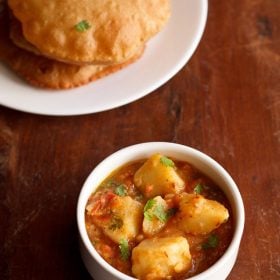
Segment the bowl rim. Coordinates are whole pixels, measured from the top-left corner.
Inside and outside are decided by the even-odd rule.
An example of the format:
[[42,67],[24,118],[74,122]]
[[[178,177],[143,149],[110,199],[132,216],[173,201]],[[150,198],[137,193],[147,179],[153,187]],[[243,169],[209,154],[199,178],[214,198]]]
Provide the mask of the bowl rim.
[[[76,213],[77,219],[78,230],[81,241],[89,254],[102,268],[117,278],[125,280],[138,280],[136,278],[129,276],[119,271],[104,260],[95,249],[88,236],[85,225],[85,207],[89,197],[87,193],[91,194],[100,183],[94,184],[93,181],[96,174],[97,174],[112,161],[117,158],[123,159],[123,155],[126,154],[126,158],[129,153],[136,155],[140,158],[144,158],[144,155],[139,157],[140,154],[145,154],[150,155],[158,151],[164,153],[165,150],[169,151],[169,154],[174,153],[181,153],[186,157],[193,157],[204,163],[211,166],[225,181],[232,196],[231,207],[235,209],[235,228],[232,239],[229,246],[223,255],[210,267],[206,270],[198,274],[186,279],[191,280],[199,280],[206,279],[225,266],[228,261],[238,252],[244,228],[245,220],[245,213],[244,206],[240,192],[236,184],[228,172],[215,160],[206,154],[192,147],[180,144],[169,142],[145,142],[125,147],[113,153],[102,160],[90,173],[84,183],[79,194]],[[124,162],[115,168],[117,168],[126,163],[132,161],[128,159],[122,161]],[[108,173],[103,179],[103,180],[110,174]]]

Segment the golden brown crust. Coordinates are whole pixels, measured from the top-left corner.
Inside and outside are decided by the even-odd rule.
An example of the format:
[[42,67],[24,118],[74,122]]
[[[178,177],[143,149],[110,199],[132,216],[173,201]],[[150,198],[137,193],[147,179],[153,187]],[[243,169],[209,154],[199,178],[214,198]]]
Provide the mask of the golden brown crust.
[[[14,16],[10,10],[9,23],[9,32],[10,38],[16,46],[17,46],[22,49],[26,50],[35,54],[38,55],[44,56],[48,58],[52,59],[54,58],[48,57],[48,56],[41,53],[36,47],[26,40],[24,36],[23,37],[22,27],[20,21],[16,18]],[[91,63],[79,63],[76,61],[68,61],[60,59],[57,60],[68,64],[83,65],[88,65]],[[107,63],[106,65],[112,65],[112,64]],[[98,64],[100,65],[104,65],[106,64]]]
[[9,34],[10,38],[16,46],[23,49],[38,55],[41,55],[38,49],[37,49],[25,39],[22,32],[22,28],[20,22],[13,16],[12,12],[10,12],[9,21]]
[[12,56],[5,62],[18,74],[30,83],[36,86],[54,89],[66,89],[78,87],[101,78],[122,69],[139,58],[139,56],[129,60],[127,62],[117,65],[108,66],[92,65],[82,66],[66,64],[62,62],[58,62],[53,60],[24,51],[19,50],[16,54]]
[[[76,62],[77,63],[120,63],[134,56],[145,43],[149,39],[162,29],[170,14],[170,0],[97,0],[93,1],[87,0],[66,0],[62,1],[46,0],[39,1],[29,0],[9,0],[8,3],[14,14],[18,18],[22,24],[24,37],[42,53],[47,56],[59,60]],[[90,24],[90,28],[83,32],[78,32],[74,26],[85,19]]]
[[122,64],[109,66],[105,65],[89,65],[83,66],[67,64],[62,62],[55,61],[42,56],[37,55],[17,47],[12,42],[9,38],[9,23],[7,14],[0,13],[0,59],[4,61],[8,65],[19,75],[33,85],[46,88],[57,89],[66,89],[80,86],[115,72],[123,68],[138,59],[143,54],[143,49],[140,50],[136,56]]

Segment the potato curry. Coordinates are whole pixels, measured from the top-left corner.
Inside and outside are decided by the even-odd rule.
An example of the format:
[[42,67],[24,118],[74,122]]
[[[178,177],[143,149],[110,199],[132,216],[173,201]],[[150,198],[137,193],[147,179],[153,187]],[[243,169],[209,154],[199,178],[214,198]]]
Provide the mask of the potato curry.
[[154,154],[150,158],[129,163],[119,168],[107,177],[90,197],[87,204],[85,214],[87,231],[92,244],[101,256],[111,265],[121,272],[139,279],[151,280],[156,279],[185,279],[206,270],[222,256],[231,242],[233,231],[233,224],[230,205],[225,195],[214,182],[187,162],[172,159],[160,154]]

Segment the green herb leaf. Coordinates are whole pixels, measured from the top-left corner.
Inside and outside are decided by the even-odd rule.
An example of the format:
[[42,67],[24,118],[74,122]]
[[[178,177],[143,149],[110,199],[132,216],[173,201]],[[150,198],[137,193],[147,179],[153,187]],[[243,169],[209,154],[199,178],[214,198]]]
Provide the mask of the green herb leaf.
[[119,245],[120,252],[122,260],[126,261],[127,260],[129,259],[130,255],[130,250],[128,242],[126,239],[121,239]]
[[201,194],[204,189],[203,185],[199,183],[195,186],[194,191],[196,194]]
[[115,194],[117,194],[117,195],[122,197],[127,195],[127,193],[126,186],[124,184],[120,184],[122,185],[117,186],[115,190]]
[[151,221],[153,218],[153,214],[148,211],[146,211],[145,213],[144,211],[144,216],[147,220]]
[[211,234],[208,238],[207,242],[202,244],[202,248],[205,249],[215,248],[217,247],[219,243],[219,239],[217,235],[215,234]]
[[112,221],[111,222],[111,223],[108,228],[110,228],[108,229],[115,231],[113,230],[120,229],[123,225],[123,220],[121,218],[117,217],[113,217]]
[[80,32],[84,32],[90,28],[92,26],[87,22],[89,21],[83,20],[81,21],[74,26],[76,30],[76,31]]
[[151,221],[153,217],[153,214],[150,210],[152,209],[156,202],[154,199],[151,199],[147,201],[144,208],[144,217],[147,219]]
[[151,199],[147,201],[145,207],[144,208],[144,212],[148,211],[149,209],[153,209],[151,208],[155,205],[156,201],[153,199]]
[[149,200],[148,200],[144,208],[144,217],[150,221],[154,218],[156,218],[162,222],[166,222],[169,218],[175,214],[176,210],[175,208],[169,209],[166,211],[163,206],[162,204],[158,204],[155,199],[151,199]]
[[170,159],[164,156],[163,155],[160,159],[160,161],[164,166],[173,167],[175,166],[174,162]]
[[164,209],[163,205],[159,204],[155,206],[153,210],[153,215],[157,218],[162,222],[166,222],[168,218],[167,217],[167,213]]

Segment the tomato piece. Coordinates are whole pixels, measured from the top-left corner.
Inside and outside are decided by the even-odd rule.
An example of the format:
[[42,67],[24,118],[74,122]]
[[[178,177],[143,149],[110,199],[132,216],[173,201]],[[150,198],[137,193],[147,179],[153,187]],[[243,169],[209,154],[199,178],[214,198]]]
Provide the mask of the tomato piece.
[[109,213],[110,211],[110,205],[112,201],[116,196],[112,191],[111,191],[104,193],[99,196],[98,197],[95,201],[92,202],[92,206],[93,205],[91,210],[90,213],[93,216],[103,216]]

